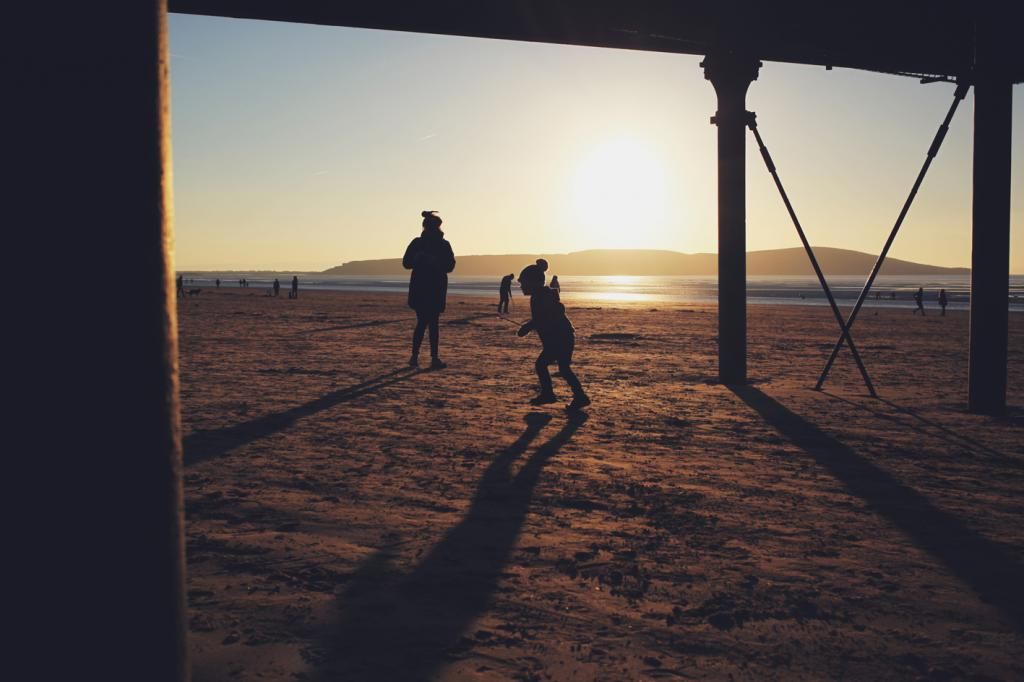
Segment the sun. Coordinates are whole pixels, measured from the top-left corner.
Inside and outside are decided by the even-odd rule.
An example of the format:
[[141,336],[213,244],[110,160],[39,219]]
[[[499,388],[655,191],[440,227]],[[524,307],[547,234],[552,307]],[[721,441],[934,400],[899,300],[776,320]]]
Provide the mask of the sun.
[[623,136],[607,141],[589,150],[579,162],[571,184],[572,216],[580,235],[581,248],[656,248],[668,229],[669,204],[667,175],[664,164],[654,148],[633,137]]

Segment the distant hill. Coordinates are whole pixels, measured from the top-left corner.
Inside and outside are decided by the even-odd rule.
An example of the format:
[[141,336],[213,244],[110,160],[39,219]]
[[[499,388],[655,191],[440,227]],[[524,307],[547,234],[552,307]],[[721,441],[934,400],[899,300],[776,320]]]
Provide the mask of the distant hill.
[[[499,275],[517,272],[541,256],[550,262],[549,275],[710,275],[717,274],[717,255],[708,253],[688,254],[664,250],[592,250],[560,254],[525,254],[457,256],[456,274],[461,275]],[[789,276],[814,275],[803,248],[792,248],[747,252],[747,271],[749,275],[782,275]],[[815,253],[825,275],[867,275],[877,259],[875,255],[850,250],[817,246]],[[353,261],[325,270],[323,274],[344,275],[392,275],[404,272],[399,258],[374,260]],[[880,273],[884,275],[910,275],[969,274],[969,268],[947,268],[888,258]]]

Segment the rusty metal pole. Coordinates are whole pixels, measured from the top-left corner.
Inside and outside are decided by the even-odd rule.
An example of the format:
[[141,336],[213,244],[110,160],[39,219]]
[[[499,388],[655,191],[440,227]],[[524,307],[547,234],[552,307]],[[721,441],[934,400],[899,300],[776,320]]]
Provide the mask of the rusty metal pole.
[[751,81],[756,80],[761,62],[744,54],[726,51],[709,54],[702,62],[706,79],[711,81],[717,94],[718,108],[711,122],[718,126],[718,214],[719,378],[723,384],[745,384],[747,379],[746,356],[746,288],[745,199],[745,151],[747,112],[745,106],[745,96]]
[[5,202],[8,269],[10,321],[5,337],[17,346],[5,371],[5,394],[15,402],[8,415],[7,479],[19,498],[18,545],[7,545],[8,567],[21,573],[10,581],[12,601],[25,600],[21,614],[7,613],[20,632],[16,655],[31,655],[34,679],[87,679],[183,682],[189,678],[186,650],[181,449],[179,418],[176,314],[170,246],[172,214],[167,26],[166,0],[126,0],[100,3],[24,3],[13,8],[6,112],[14,117],[4,149],[5,165],[17,175]]
[[997,416],[1005,410],[1007,386],[1010,211],[1011,178],[1012,86],[1009,78],[995,70],[980,69],[975,78],[974,101],[975,110],[974,131],[971,288],[968,403],[970,411]]

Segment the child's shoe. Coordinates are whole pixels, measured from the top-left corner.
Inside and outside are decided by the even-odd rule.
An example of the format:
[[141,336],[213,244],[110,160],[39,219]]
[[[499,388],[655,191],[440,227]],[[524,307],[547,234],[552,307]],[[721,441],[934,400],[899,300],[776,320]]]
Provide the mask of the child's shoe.
[[409,366],[412,368],[417,368],[419,365],[418,355],[412,355],[410,358],[409,362]]
[[572,400],[566,407],[566,409],[572,411],[581,409],[591,404],[590,398],[585,393],[581,392],[574,395]]
[[433,357],[431,361],[430,368],[431,370],[443,369],[447,367],[447,364],[442,361],[437,357]]
[[557,398],[552,391],[543,391],[529,401],[531,405],[537,406],[557,402]]

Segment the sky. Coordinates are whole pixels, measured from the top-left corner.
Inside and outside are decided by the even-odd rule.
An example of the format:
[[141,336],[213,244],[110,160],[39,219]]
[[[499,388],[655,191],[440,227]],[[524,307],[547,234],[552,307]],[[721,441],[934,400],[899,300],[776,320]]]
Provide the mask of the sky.
[[[709,122],[717,103],[696,56],[541,44],[171,14],[170,23],[175,267],[180,270],[321,270],[354,260],[401,257],[408,242],[420,233],[421,210],[438,210],[456,254],[559,253],[597,248],[651,248],[693,253],[717,251],[716,129]],[[859,71],[765,62],[746,99],[811,244],[877,253],[881,249],[952,100],[953,85]],[[968,94],[890,252],[892,257],[944,266],[970,266],[972,96]],[[800,242],[751,136],[747,148],[747,249],[797,248]],[[1013,94],[1011,272],[1024,274],[1024,87],[1016,85]]]

